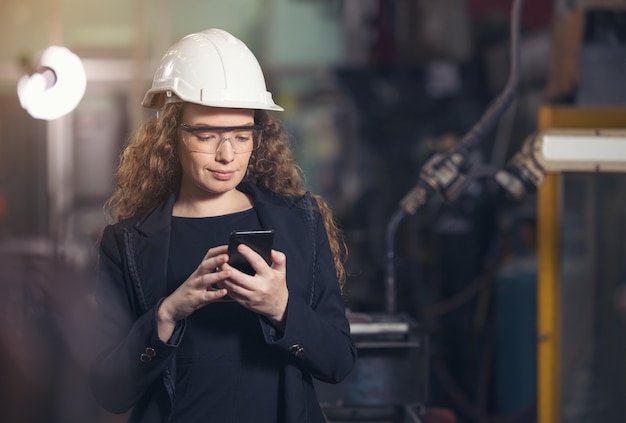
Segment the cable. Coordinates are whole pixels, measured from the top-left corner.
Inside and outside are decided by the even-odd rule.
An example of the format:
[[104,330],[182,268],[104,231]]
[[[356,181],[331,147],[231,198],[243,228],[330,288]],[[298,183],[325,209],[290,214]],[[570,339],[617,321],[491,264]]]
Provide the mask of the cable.
[[439,193],[448,199],[453,199],[466,188],[468,184],[482,177],[495,175],[495,170],[490,166],[482,166],[469,170],[467,174],[462,173],[467,155],[484,137],[488,130],[492,128],[514,98],[518,81],[519,55],[519,35],[523,0],[515,0],[511,12],[511,67],[508,81],[502,93],[487,110],[483,116],[462,139],[458,146],[449,153],[435,156],[423,166],[417,185],[400,201],[400,207],[392,216],[387,226],[386,235],[387,250],[385,282],[385,298],[386,312],[392,314],[396,312],[395,287],[395,234],[402,219],[408,214],[415,214],[418,208],[425,204],[430,196],[434,193]]
[[407,214],[413,214],[434,194],[438,194],[449,200],[454,199],[471,180],[465,172],[469,166],[466,160],[469,153],[479,145],[507,109],[515,97],[519,78],[519,36],[521,24],[521,12],[524,0],[515,0],[511,12],[511,50],[510,71],[507,83],[502,92],[488,108],[481,118],[463,137],[458,145],[449,152],[433,156],[421,169],[417,184],[405,196],[400,202],[400,206]]
[[521,12],[523,5],[523,0],[516,0],[512,6],[511,15],[511,24],[510,31],[511,43],[510,74],[506,86],[498,98],[494,101],[481,118],[467,134],[463,137],[457,150],[468,152],[477,147],[480,142],[482,142],[488,131],[495,127],[496,123],[512,102],[516,94],[519,78],[519,58],[520,54],[519,43],[519,38],[521,30]]

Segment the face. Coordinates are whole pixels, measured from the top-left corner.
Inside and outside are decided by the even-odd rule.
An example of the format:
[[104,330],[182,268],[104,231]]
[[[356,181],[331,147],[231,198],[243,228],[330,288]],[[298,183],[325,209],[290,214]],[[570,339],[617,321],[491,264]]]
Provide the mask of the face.
[[[235,189],[244,178],[252,152],[236,152],[237,148],[235,141],[222,141],[216,153],[193,152],[183,140],[191,134],[179,129],[178,134],[178,147],[182,170],[181,193],[204,197],[218,197],[233,193]],[[181,123],[193,127],[219,127],[248,126],[254,124],[254,110],[248,109],[216,108],[186,103],[183,109]],[[231,138],[232,134],[223,133],[224,140]]]

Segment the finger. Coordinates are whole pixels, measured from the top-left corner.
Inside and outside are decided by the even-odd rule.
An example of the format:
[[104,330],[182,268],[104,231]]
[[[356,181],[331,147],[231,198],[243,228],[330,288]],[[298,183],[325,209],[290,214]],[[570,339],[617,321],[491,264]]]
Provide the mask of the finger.
[[223,289],[207,289],[204,294],[204,298],[205,302],[209,303],[212,302],[219,300],[223,298],[228,294],[228,290],[221,288]]
[[218,256],[218,255],[227,253],[227,245],[220,245],[222,246],[213,247],[209,249],[203,259],[204,260],[208,259],[211,257]]
[[269,267],[267,263],[264,258],[251,248],[244,244],[240,244],[238,247],[238,250],[242,255],[250,264],[255,271],[257,273]]
[[230,283],[226,288],[228,293],[228,296],[235,301],[247,307],[248,302],[249,303],[252,292],[246,288],[240,285]]
[[286,266],[286,256],[285,254],[281,252],[276,250],[272,250],[271,252],[272,266],[273,269],[284,269]]
[[209,289],[213,286],[219,286],[221,289],[223,286],[223,282],[230,277],[232,272],[229,270],[221,270],[217,269],[214,269],[207,273],[203,273],[196,275],[197,281],[194,286],[199,289]]
[[203,260],[198,268],[200,274],[210,273],[214,273],[221,268],[222,265],[227,262],[228,258],[228,254],[220,254],[220,255],[207,258]]

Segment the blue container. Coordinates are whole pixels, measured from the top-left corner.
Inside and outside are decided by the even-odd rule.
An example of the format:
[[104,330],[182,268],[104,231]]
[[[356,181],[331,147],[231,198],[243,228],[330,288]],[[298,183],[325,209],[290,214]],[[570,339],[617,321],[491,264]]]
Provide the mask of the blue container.
[[496,344],[494,386],[494,412],[499,415],[506,415],[517,412],[535,401],[537,393],[537,261],[534,255],[514,258],[504,265],[496,277],[495,286]]

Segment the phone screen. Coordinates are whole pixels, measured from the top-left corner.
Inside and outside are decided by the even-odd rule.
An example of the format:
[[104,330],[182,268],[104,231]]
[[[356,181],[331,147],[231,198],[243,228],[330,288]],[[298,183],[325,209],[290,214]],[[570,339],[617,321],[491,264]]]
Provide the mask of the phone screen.
[[264,259],[268,265],[271,265],[271,252],[274,236],[273,230],[261,230],[259,231],[233,231],[230,235],[228,248],[229,260],[230,265],[247,274],[254,275],[255,271],[245,258],[237,251],[237,246],[242,243],[248,246],[252,249]]

